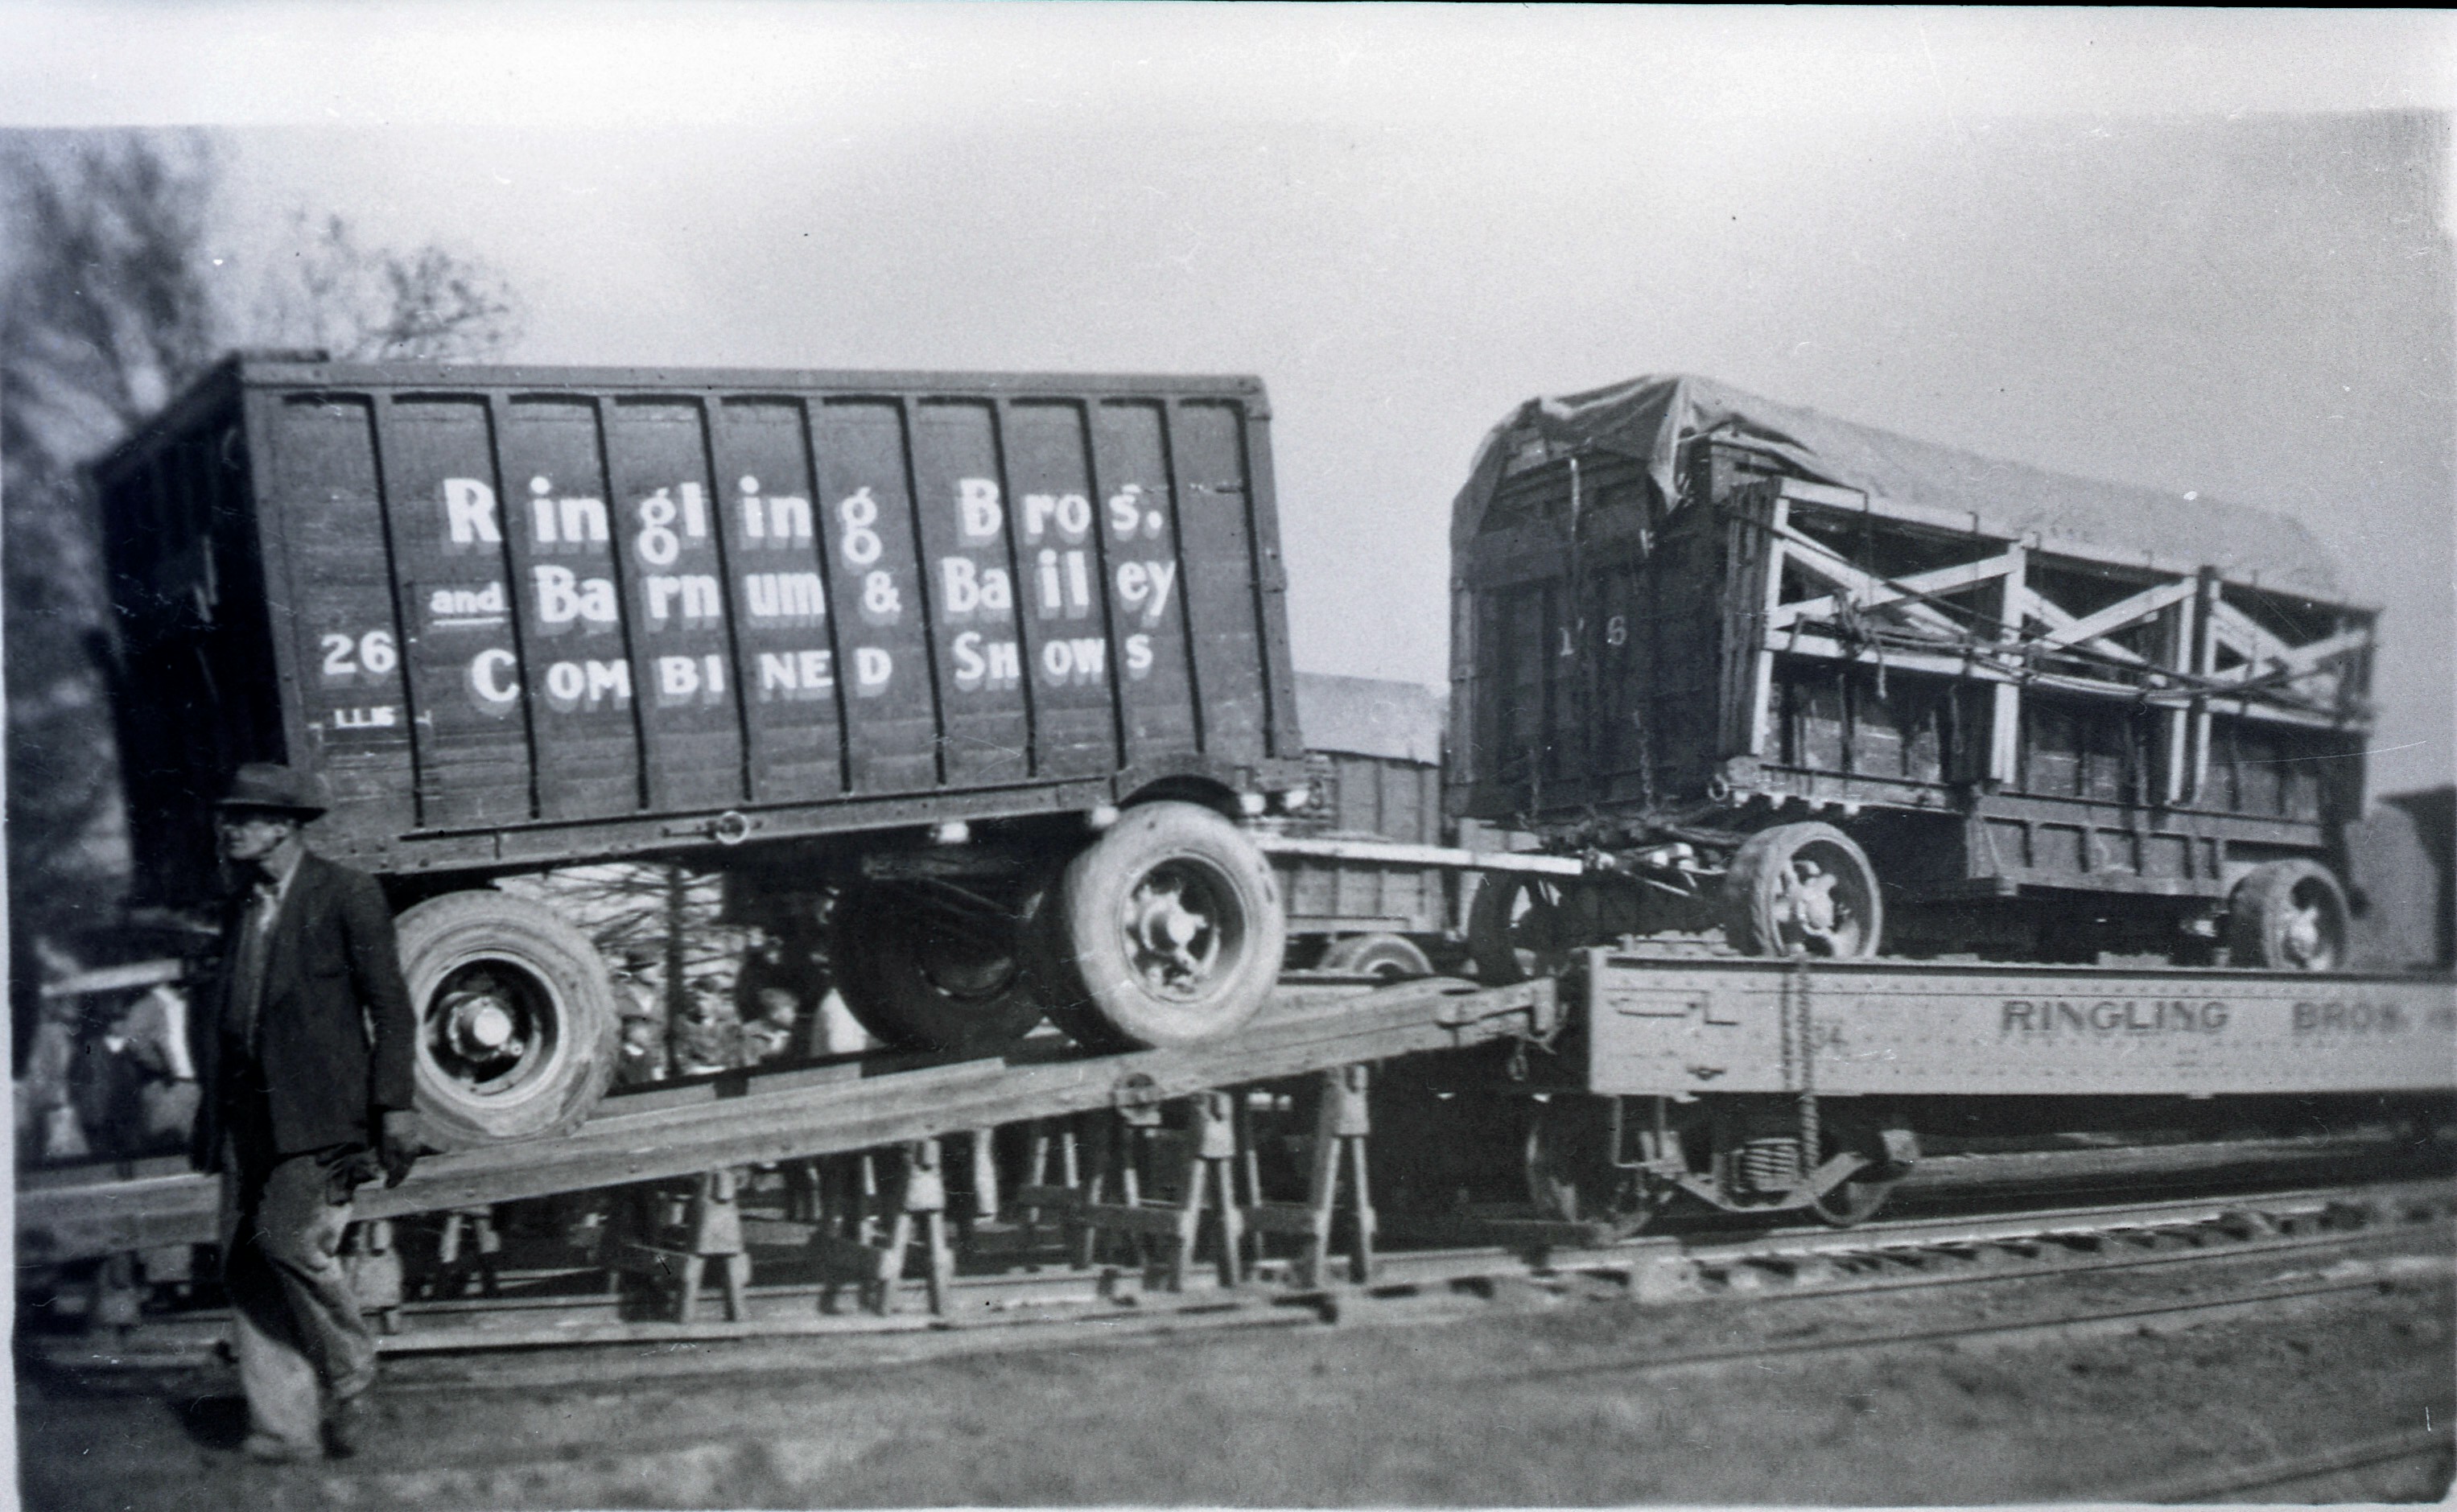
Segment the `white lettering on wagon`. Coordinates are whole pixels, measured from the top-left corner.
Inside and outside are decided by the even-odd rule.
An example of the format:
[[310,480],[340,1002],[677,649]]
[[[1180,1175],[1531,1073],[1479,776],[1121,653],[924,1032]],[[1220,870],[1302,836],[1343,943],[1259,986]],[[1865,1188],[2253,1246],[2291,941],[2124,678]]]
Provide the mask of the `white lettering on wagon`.
[[602,707],[628,708],[633,694],[629,662],[590,659],[583,661],[559,661],[548,666],[544,681],[548,705],[558,713],[595,712]]
[[[636,509],[640,524],[633,542],[638,555],[647,566],[671,567],[678,560],[685,539],[705,540],[708,534],[708,511],[704,490],[696,481],[679,484],[680,504],[662,487],[639,501]],[[679,535],[674,528],[678,519],[682,528]]]
[[726,690],[725,659],[713,653],[695,657],[685,655],[666,655],[655,658],[657,680],[657,707],[671,708],[693,704],[713,704],[721,702]]
[[810,498],[800,496],[761,494],[758,478],[745,474],[738,482],[745,544],[754,549],[788,549],[810,541],[814,534],[814,517]]
[[502,580],[493,580],[481,589],[462,588],[438,588],[431,590],[427,603],[429,629],[457,629],[497,627],[506,623],[508,611],[507,599]]
[[517,660],[511,650],[491,648],[473,655],[467,670],[466,686],[479,712],[492,717],[501,717],[509,714],[517,704],[521,691],[517,681],[506,681],[517,669]]
[[818,572],[777,572],[748,573],[743,580],[747,611],[752,620],[762,625],[806,628],[817,625],[824,617],[826,605],[823,580]]
[[651,575],[646,576],[644,585],[649,607],[651,629],[664,628],[678,607],[684,628],[697,628],[714,624],[721,617],[721,598],[715,577],[708,574]]
[[1129,482],[1107,500],[1109,528],[1120,542],[1130,541],[1140,534],[1146,539],[1158,540],[1166,526],[1165,516],[1156,508],[1147,508],[1143,485]]
[[1092,527],[1092,509],[1088,499],[1081,493],[1050,494],[1025,494],[1023,501],[1023,534],[1027,542],[1039,542],[1053,524],[1063,542],[1074,544],[1083,542]]
[[1003,514],[1000,487],[994,480],[980,478],[965,478],[958,481],[958,521],[960,539],[970,545],[985,544],[996,539],[1003,523]]
[[1040,661],[1043,681],[1052,687],[1096,682],[1105,673],[1107,642],[1098,636],[1070,639],[1053,639],[1043,644]]
[[789,652],[762,652],[758,658],[758,697],[763,703],[780,698],[790,701],[806,701],[826,697],[835,688],[831,651],[824,649],[807,649]]
[[2006,1000],[2001,1005],[2000,1035],[2034,1037],[2075,1033],[2096,1038],[2190,1033],[2213,1034],[2224,1031],[2231,1018],[2232,1006],[2223,1001],[2143,1000]]
[[583,496],[553,498],[550,479],[538,475],[529,482],[532,540],[541,547],[584,546],[592,543],[605,543],[610,538],[607,507],[602,499]]
[[1140,611],[1146,628],[1161,624],[1173,586],[1178,565],[1173,560],[1127,561],[1119,564],[1114,574],[1119,599],[1131,611]]
[[878,696],[886,692],[892,680],[894,666],[892,654],[886,649],[866,646],[854,648],[855,690],[857,696]]
[[940,558],[940,606],[948,621],[965,623],[977,617],[998,623],[1010,617],[1013,606],[1012,585],[1007,571],[1002,568],[979,566],[971,557],[951,555]]
[[491,487],[481,480],[449,477],[442,482],[446,528],[445,550],[455,553],[478,545],[499,544],[502,540],[496,517],[496,497]]
[[607,578],[581,579],[568,568],[540,564],[532,569],[533,589],[542,628],[547,635],[559,634],[577,622],[591,626],[611,626],[619,619],[619,609],[613,584]]
[[966,631],[956,636],[950,647],[954,662],[954,683],[963,692],[1000,691],[1016,687],[1021,682],[1021,660],[1019,645],[1013,640],[987,642],[980,632]]

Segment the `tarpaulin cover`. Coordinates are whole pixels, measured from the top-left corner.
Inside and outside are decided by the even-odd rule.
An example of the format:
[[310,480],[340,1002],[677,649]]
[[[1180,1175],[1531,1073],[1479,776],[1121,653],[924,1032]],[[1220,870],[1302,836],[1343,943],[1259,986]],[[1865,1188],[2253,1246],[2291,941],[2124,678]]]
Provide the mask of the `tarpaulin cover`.
[[1454,507],[1452,549],[1462,551],[1473,539],[1513,457],[1539,440],[1553,456],[1579,449],[1617,452],[1644,463],[1663,500],[1677,501],[1677,450],[1683,440],[1715,431],[1782,458],[1798,475],[1901,503],[1974,515],[1980,531],[2011,540],[2036,533],[2069,537],[2113,554],[2207,564],[2231,580],[2328,599],[2339,596],[2337,568],[2329,553],[2299,521],[2263,510],[2140,487],[2076,478],[1966,453],[1753,396],[1708,379],[1669,374],[1644,377],[1590,392],[1527,401],[1487,437]]
[[1430,764],[1439,763],[1446,700],[1439,693],[1414,683],[1298,672],[1294,680],[1299,720],[1308,750]]

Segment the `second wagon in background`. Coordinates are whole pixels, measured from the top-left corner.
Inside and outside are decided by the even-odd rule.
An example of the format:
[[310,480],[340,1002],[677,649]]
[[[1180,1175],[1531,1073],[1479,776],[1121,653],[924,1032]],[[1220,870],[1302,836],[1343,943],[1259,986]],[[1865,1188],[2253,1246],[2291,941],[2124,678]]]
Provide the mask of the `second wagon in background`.
[[1743,950],[1861,957],[1888,948],[2078,961],[2112,950],[2313,970],[2342,964],[2347,930],[2340,831],[2360,813],[2374,612],[2341,601],[2328,556],[2296,521],[2198,498],[2075,479],[1968,455],[1681,376],[1522,404],[1486,442],[1454,512],[1453,813],[1538,831],[1554,850],[1589,853],[1605,874],[1587,883],[1524,879],[1487,890],[1478,963],[1502,975],[1580,942],[1717,922]]

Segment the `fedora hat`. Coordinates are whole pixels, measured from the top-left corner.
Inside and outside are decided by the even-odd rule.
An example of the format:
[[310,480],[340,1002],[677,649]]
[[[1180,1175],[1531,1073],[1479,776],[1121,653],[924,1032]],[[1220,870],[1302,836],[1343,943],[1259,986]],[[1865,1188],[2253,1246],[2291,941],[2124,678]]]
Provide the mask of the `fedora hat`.
[[223,810],[248,810],[292,814],[308,820],[327,811],[322,783],[314,774],[301,773],[283,765],[261,762],[244,763],[233,777],[230,788],[217,806]]

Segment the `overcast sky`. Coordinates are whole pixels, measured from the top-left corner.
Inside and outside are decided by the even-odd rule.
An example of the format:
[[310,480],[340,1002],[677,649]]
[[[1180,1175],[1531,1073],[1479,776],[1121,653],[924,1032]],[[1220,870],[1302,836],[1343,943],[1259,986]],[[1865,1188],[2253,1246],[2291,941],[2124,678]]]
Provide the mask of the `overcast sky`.
[[2299,513],[2342,557],[2351,592],[2387,609],[2375,792],[2451,779],[2457,325],[2446,189],[2457,39],[2448,17],[2334,12],[1820,10],[1101,5],[0,5],[0,125],[215,124],[228,127],[233,266],[273,257],[289,209],[341,212],[370,240],[444,243],[499,267],[529,311],[519,361],[1256,372],[1272,391],[1294,643],[1301,667],[1439,683],[1445,677],[1446,513],[1478,438],[1517,402],[1650,372],[1691,371],[1852,419],[2023,462]]

